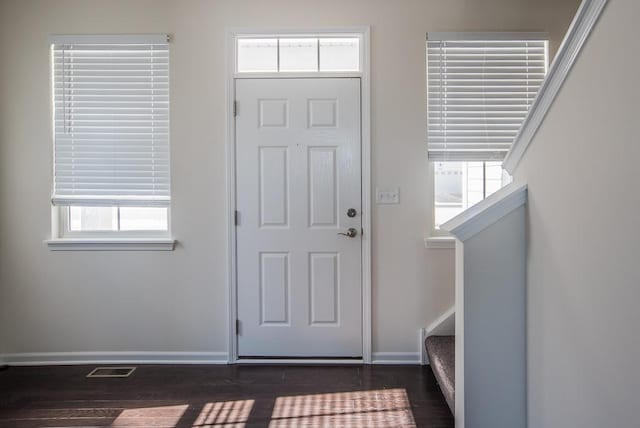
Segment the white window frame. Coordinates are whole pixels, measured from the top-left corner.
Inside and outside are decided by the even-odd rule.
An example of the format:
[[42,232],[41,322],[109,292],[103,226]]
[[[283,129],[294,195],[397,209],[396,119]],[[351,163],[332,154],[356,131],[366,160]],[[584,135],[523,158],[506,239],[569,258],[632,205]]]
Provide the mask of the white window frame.
[[[432,182],[432,218],[430,236],[426,242],[428,247],[437,246],[438,244],[442,244],[442,240],[447,238],[453,242],[454,239],[449,233],[441,229],[435,228],[436,206],[435,171],[434,163],[440,161],[429,161],[429,171]],[[464,208],[468,203],[467,187],[468,181],[467,172],[463,170],[462,183],[462,200],[461,204]],[[455,161],[459,163],[496,163],[499,161]],[[512,177],[507,174],[508,178],[502,187],[503,187],[512,182]],[[484,185],[486,186],[486,170],[483,176]],[[503,167],[503,174],[507,173],[506,172]],[[485,194],[483,199],[489,196]]]
[[[316,78],[320,77],[333,78],[363,77],[366,64],[365,65],[366,34],[368,34],[368,29],[364,30],[357,30],[342,29],[338,30],[319,30],[309,31],[287,30],[278,31],[270,30],[263,31],[234,30],[230,30],[229,35],[229,53],[231,73],[233,79],[250,78],[299,78],[303,77],[312,78]],[[330,72],[324,71],[268,72],[239,72],[237,66],[238,62],[237,45],[237,40],[242,39],[261,38],[259,39],[278,38],[357,38],[359,41],[359,71],[348,71]]]
[[[143,230],[121,231],[108,230],[86,231],[72,231],[69,224],[70,218],[70,207],[66,205],[62,206],[56,206],[51,204],[51,238],[45,241],[49,249],[56,251],[156,251],[170,251],[175,248],[176,240],[172,238],[171,223],[171,205],[167,206],[167,230]],[[134,35],[117,35],[82,35],[84,39],[88,41],[94,40],[99,41],[107,39],[115,43],[120,42],[125,43],[134,39],[141,40],[146,36]],[[50,107],[51,147],[54,147],[55,138],[54,123],[55,116],[54,101],[54,83],[53,68],[51,65],[49,82],[50,88],[49,92],[51,98],[49,102]],[[71,44],[77,36],[66,36],[52,35],[57,40],[63,40],[68,37]],[[168,35],[166,41],[170,41]],[[153,38],[158,36],[149,36]]]
[[[167,230],[128,230],[124,231],[108,230],[90,230],[78,231],[71,230],[70,223],[70,206],[59,206],[59,229],[61,238],[92,238],[96,239],[117,238],[168,238],[171,236],[170,227],[171,222],[170,220],[171,208],[167,207]],[[107,208],[123,208],[119,206],[117,207],[104,207]]]
[[[434,161],[428,160],[428,176],[430,180],[430,192],[431,220],[429,230],[429,236],[424,239],[425,246],[428,248],[454,248],[455,244],[455,238],[447,232],[435,227],[436,207],[435,170]],[[449,32],[445,33],[429,33],[439,37],[445,36],[453,40],[514,40],[546,38],[548,40],[548,34],[544,32]],[[545,72],[548,72],[549,64],[549,43],[545,43],[545,55],[546,61],[545,68]],[[509,175],[509,182],[513,181],[511,175]],[[424,65],[428,67],[427,60]],[[463,193],[463,198],[467,197]]]
[[45,241],[49,249],[55,251],[174,251],[177,240],[173,237],[171,229],[171,207],[167,207],[167,231],[70,231],[68,225],[68,206],[52,206],[52,238]]

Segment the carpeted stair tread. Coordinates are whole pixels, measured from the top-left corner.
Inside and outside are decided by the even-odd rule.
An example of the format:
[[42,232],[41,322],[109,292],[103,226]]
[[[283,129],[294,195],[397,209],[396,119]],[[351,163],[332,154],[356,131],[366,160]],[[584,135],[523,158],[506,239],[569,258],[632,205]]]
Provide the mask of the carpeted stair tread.
[[431,368],[437,380],[448,405],[453,414],[455,407],[455,336],[429,336],[425,341],[425,345]]

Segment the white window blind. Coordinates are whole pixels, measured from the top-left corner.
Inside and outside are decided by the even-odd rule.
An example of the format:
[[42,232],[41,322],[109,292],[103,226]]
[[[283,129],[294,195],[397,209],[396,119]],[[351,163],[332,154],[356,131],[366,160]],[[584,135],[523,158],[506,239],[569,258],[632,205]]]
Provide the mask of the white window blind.
[[536,33],[510,34],[462,33],[429,33],[427,42],[428,90],[428,152],[430,161],[481,161],[502,160],[508,151],[539,89],[547,71],[547,46],[546,35]]
[[54,136],[55,142],[53,203],[59,205],[108,206],[168,206],[170,202],[169,127],[169,55],[167,35],[135,36],[115,36],[52,36],[54,123]]

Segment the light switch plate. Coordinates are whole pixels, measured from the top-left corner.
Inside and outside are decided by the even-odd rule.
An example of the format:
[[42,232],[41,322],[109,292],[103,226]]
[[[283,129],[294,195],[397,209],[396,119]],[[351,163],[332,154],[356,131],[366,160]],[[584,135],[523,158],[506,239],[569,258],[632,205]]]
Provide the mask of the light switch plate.
[[385,189],[376,188],[376,204],[399,204],[399,188],[395,187],[397,188]]

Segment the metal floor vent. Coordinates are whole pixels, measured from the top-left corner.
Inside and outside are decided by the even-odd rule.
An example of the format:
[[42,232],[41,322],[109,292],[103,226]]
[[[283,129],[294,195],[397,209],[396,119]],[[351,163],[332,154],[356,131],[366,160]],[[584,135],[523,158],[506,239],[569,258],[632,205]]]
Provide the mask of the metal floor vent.
[[130,376],[134,371],[137,367],[97,367],[89,373],[86,377],[89,378],[125,378]]

